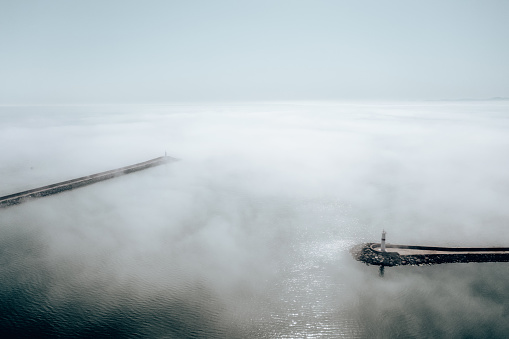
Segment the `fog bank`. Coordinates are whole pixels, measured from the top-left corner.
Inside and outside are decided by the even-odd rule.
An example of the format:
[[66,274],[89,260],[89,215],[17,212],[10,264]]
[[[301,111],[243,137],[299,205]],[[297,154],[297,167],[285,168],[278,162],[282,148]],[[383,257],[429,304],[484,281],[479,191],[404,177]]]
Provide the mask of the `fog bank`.
[[[34,301],[25,301],[26,313],[37,319],[35,308],[52,324],[49,334],[73,332],[70,325],[55,325],[58,318],[75,319],[93,334],[105,327],[115,333],[182,336],[196,330],[195,336],[297,337],[319,333],[352,337],[368,334],[381,324],[389,331],[403,313],[410,314],[398,333],[418,336],[467,333],[457,331],[464,319],[474,319],[486,308],[499,319],[504,313],[495,307],[504,307],[482,293],[482,276],[491,274],[503,280],[493,264],[390,270],[382,281],[374,268],[361,265],[348,256],[348,247],[360,242],[377,240],[383,227],[388,233],[388,242],[440,246],[507,246],[506,225],[509,215],[509,173],[509,104],[503,102],[362,104],[327,102],[252,103],[248,104],[103,106],[0,106],[0,196],[150,159],[167,153],[182,160],[0,211],[2,274],[10,277],[2,285],[2,291],[17,289],[21,296],[35,295]],[[506,327],[484,315],[476,324],[492,328],[496,335],[507,333]],[[509,297],[505,283],[487,285],[503,299]],[[442,312],[453,313],[467,305],[474,305],[444,324]],[[452,302],[441,312],[442,302],[425,297],[435,292]],[[131,325],[114,331],[120,319],[131,319]],[[378,318],[381,311],[388,312],[388,318]],[[422,335],[424,325],[435,326]]]

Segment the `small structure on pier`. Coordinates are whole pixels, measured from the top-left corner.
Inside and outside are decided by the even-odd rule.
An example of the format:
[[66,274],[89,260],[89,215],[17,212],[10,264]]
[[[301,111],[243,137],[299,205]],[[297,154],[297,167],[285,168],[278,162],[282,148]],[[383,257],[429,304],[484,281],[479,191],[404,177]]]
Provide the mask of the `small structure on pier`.
[[385,239],[386,234],[385,230],[382,231],[381,244],[381,250],[382,252],[386,252],[386,243],[385,245],[386,237]]

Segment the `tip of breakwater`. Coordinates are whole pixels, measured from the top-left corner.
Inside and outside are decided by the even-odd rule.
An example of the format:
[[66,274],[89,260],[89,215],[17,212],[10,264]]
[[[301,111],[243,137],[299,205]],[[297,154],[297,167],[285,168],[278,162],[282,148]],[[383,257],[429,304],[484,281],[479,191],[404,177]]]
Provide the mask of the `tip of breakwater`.
[[383,252],[375,249],[380,246],[380,244],[374,243],[363,243],[355,246],[351,248],[350,252],[355,259],[368,265],[389,266],[397,266],[407,264],[405,260],[402,260],[398,254],[394,252]]

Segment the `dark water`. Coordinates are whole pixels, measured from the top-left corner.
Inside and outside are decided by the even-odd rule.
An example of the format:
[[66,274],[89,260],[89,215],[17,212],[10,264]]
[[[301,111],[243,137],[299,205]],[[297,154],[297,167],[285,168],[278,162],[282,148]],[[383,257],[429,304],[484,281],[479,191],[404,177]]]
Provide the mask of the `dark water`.
[[[509,333],[509,269],[505,263],[475,264],[453,264],[429,267],[410,267],[387,268],[382,279],[377,268],[365,266],[353,260],[347,250],[355,242],[355,227],[362,228],[349,207],[322,201],[291,201],[296,205],[280,203],[279,208],[270,207],[277,203],[253,202],[245,217],[257,219],[256,213],[265,214],[259,221],[261,225],[271,220],[282,229],[270,232],[246,224],[244,229],[227,231],[241,233],[242,242],[231,253],[226,242],[200,240],[197,244],[186,238],[198,237],[198,233],[205,230],[198,224],[193,232],[179,235],[177,240],[166,238],[162,229],[155,233],[160,239],[142,239],[142,233],[133,238],[121,236],[121,227],[105,226],[108,230],[83,231],[79,215],[68,216],[80,194],[86,196],[101,188],[92,187],[2,210],[1,249],[0,326],[2,337],[107,337],[214,338],[297,338],[330,337],[362,338],[369,337],[392,338],[482,337],[503,338]],[[102,190],[107,192],[130,178],[123,178]],[[118,242],[106,240],[108,231],[124,240]],[[55,208],[53,215],[40,217],[39,212]],[[96,218],[80,216],[87,222]],[[210,246],[206,251],[197,246]],[[342,239],[342,233],[351,236]]]
[[[75,337],[107,336],[130,337],[206,338],[271,337],[312,337],[316,335],[358,337],[361,333],[359,321],[350,315],[343,294],[345,290],[341,265],[352,263],[347,250],[354,240],[338,240],[338,232],[317,224],[318,230],[300,225],[305,219],[294,218],[303,213],[321,213],[338,207],[310,201],[297,203],[298,207],[286,203],[274,209],[274,203],[252,202],[246,217],[257,218],[257,212],[274,221],[275,229],[267,235],[267,229],[242,229],[242,224],[236,225],[244,243],[234,245],[251,248],[249,252],[243,250],[235,253],[246,258],[223,257],[221,246],[226,247],[227,243],[208,242],[209,250],[191,255],[203,243],[183,245],[193,248],[176,250],[187,237],[197,237],[196,233],[182,234],[168,242],[151,239],[150,244],[158,249],[134,243],[113,244],[113,248],[104,248],[96,244],[109,231],[99,230],[97,234],[88,234],[91,230],[80,230],[79,216],[59,208],[77,203],[74,199],[80,195],[92,194],[98,187],[91,187],[29,202],[25,204],[2,210],[1,265],[2,280],[0,294],[2,300],[0,326],[2,336]],[[113,182],[109,185],[116,188],[121,182]],[[46,217],[38,218],[39,212],[44,212]],[[54,214],[46,216],[52,208]],[[73,243],[68,245],[57,241]]]

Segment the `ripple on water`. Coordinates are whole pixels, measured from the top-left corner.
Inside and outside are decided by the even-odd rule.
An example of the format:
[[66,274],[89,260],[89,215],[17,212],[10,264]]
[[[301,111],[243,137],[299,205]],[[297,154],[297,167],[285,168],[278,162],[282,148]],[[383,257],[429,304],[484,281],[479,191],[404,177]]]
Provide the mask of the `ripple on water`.
[[296,246],[287,263],[288,266],[268,293],[278,297],[273,301],[270,313],[261,322],[271,330],[268,337],[289,338],[342,337],[354,338],[361,337],[358,322],[348,312],[347,305],[343,304],[343,285],[338,279],[337,271],[341,269],[341,252],[347,252],[354,242],[349,240],[312,240],[308,241],[304,240],[301,246]]

